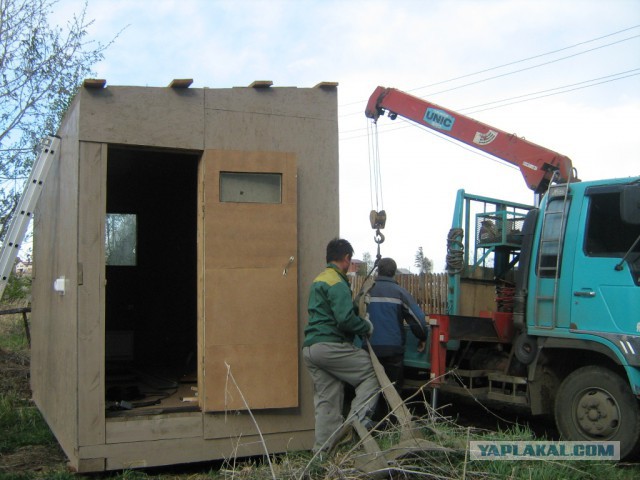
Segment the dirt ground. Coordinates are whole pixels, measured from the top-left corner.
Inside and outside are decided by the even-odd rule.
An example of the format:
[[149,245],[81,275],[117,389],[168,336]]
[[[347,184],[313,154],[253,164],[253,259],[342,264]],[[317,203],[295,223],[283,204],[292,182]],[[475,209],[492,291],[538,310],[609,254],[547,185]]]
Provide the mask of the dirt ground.
[[[24,472],[40,473],[53,469],[66,468],[66,458],[57,444],[52,445],[31,445],[18,448],[15,452],[0,455],[0,473],[17,473]],[[17,352],[10,352],[0,349],[0,394],[5,395],[10,394],[24,401],[25,406],[31,404],[31,392],[29,382],[29,357],[27,353]]]
[[0,473],[4,472],[11,473],[39,473],[66,468],[66,458],[57,446],[30,445],[20,448],[13,453],[0,455]]

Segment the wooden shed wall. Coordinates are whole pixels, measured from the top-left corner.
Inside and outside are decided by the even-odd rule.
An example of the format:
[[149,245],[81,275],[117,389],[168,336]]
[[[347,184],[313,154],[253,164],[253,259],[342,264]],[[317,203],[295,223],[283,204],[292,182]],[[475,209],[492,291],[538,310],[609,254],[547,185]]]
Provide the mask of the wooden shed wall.
[[[36,217],[34,259],[33,344],[32,385],[36,402],[74,466],[82,471],[139,466],[151,440],[156,464],[187,462],[220,457],[234,453],[228,438],[242,431],[247,444],[254,439],[246,416],[223,422],[218,415],[200,414],[168,415],[105,421],[104,408],[104,217],[107,153],[109,144],[200,151],[204,149],[289,152],[296,155],[298,167],[298,256],[299,340],[307,320],[306,303],[309,284],[324,265],[324,251],[327,241],[339,233],[337,89],[270,88],[184,89],[133,87],[110,87],[98,90],[81,89],[58,132],[62,138],[61,162],[52,169]],[[303,448],[312,436],[314,426],[312,385],[300,360],[299,378],[301,407],[256,415],[275,451],[279,445]],[[70,281],[64,297],[52,292],[53,280],[63,275]],[[243,447],[248,454],[260,453],[248,447]],[[297,436],[293,432],[307,432]]]
[[204,150],[204,116],[203,101],[206,89],[180,89],[149,87],[116,87],[101,89],[80,89],[80,114],[81,121],[78,125],[78,135],[80,140],[101,143],[148,146],[164,148]]
[[[34,400],[67,454],[73,456],[73,446],[77,444],[78,426],[76,419],[79,392],[77,379],[78,357],[76,299],[77,260],[78,164],[78,141],[79,103],[77,98],[72,105],[59,132],[67,140],[61,143],[60,161],[53,164],[46,180],[34,218],[34,254],[31,361],[31,384]],[[54,293],[52,286],[55,278],[66,277],[69,288],[64,296]]]

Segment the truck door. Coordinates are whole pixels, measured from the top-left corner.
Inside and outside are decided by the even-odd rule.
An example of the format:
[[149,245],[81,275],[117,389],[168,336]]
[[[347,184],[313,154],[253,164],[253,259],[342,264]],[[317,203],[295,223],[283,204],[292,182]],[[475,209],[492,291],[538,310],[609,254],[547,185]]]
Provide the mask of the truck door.
[[296,164],[294,154],[279,152],[251,152],[206,150],[202,158],[200,172],[201,216],[199,231],[200,296],[198,309],[200,318],[199,341],[199,402],[204,411],[244,410],[247,406],[251,409],[294,407],[298,404],[297,232],[297,207]]
[[584,227],[576,246],[573,276],[573,282],[571,318],[571,329],[583,331],[638,333],[640,329],[638,314],[640,310],[640,254],[637,248],[622,264],[622,269],[615,269],[640,233],[640,226],[627,224],[620,219],[620,186],[589,187],[586,191],[581,214],[581,223]]

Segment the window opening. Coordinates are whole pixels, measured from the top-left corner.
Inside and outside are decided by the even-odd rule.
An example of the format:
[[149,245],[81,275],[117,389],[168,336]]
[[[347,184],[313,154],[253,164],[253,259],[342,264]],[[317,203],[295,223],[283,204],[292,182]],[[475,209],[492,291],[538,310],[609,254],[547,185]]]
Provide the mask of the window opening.
[[282,175],[274,173],[252,173],[220,172],[220,202],[226,202],[249,203],[260,203],[277,204],[282,203]]
[[134,214],[108,213],[106,217],[105,230],[105,261],[107,266],[136,266],[137,262],[137,216]]

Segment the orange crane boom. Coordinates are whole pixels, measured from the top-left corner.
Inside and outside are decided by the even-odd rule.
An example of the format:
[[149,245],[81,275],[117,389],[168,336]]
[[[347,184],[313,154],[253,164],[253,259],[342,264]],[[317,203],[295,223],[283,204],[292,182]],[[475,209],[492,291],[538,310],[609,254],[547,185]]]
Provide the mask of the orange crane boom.
[[519,168],[528,187],[538,194],[544,194],[548,188],[555,171],[559,172],[554,179],[559,182],[578,181],[571,160],[566,156],[471,118],[396,89],[379,87],[375,89],[369,100],[364,114],[375,121],[387,111],[392,120],[398,115],[448,136],[514,165]]

